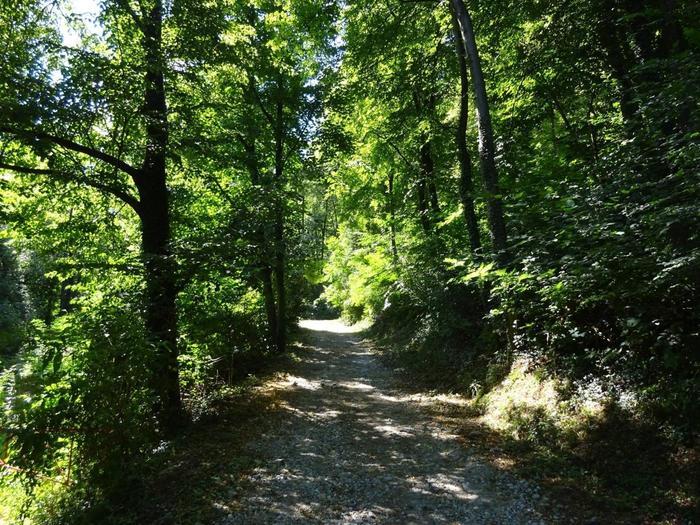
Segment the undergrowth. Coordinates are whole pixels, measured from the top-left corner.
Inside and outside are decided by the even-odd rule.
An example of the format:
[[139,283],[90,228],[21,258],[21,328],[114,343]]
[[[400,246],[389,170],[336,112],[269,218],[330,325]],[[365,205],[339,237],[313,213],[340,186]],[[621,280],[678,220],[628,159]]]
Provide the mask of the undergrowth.
[[388,364],[398,371],[412,388],[457,392],[469,398],[466,404],[451,420],[470,446],[497,465],[509,469],[546,487],[559,508],[568,508],[567,518],[582,523],[693,523],[697,521],[700,498],[696,476],[700,468],[697,437],[645,417],[643,408],[591,377],[576,382],[559,377],[521,357],[511,363],[497,358],[491,362],[468,351],[456,352],[444,334],[431,337],[407,324],[387,326],[386,317],[373,327],[372,334]]

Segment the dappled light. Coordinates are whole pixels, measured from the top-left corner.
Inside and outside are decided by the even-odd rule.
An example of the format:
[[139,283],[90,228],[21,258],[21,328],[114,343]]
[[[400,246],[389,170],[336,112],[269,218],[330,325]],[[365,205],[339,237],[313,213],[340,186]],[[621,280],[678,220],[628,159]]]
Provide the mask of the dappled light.
[[[338,321],[301,321],[307,343],[300,354],[301,361],[287,374],[271,383],[280,404],[280,415],[264,432],[261,439],[250,445],[252,454],[263,458],[263,464],[251,473],[245,489],[233,499],[216,501],[230,512],[220,523],[283,523],[308,520],[328,523],[362,523],[377,520],[399,523],[531,523],[538,522],[536,489],[504,474],[474,458],[455,441],[455,436],[423,413],[416,396],[403,394],[393,382],[390,371],[382,366],[367,346],[343,324]],[[425,405],[433,402],[431,396],[424,395],[421,401]]]
[[0,0],[0,525],[281,525],[294,524],[479,525],[636,523],[695,524],[700,503],[700,32],[699,0]]

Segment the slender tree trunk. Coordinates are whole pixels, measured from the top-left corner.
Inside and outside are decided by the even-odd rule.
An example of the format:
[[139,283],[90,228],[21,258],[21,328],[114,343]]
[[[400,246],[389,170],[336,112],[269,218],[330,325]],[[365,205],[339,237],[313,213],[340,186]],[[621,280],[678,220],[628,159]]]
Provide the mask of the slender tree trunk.
[[278,98],[276,106],[275,125],[275,200],[275,265],[274,269],[277,294],[277,351],[281,353],[286,350],[287,327],[285,270],[286,264],[286,249],[284,233],[284,183],[283,179],[285,130],[284,123],[284,108],[282,98],[282,90],[281,81],[278,80]]
[[639,108],[634,95],[634,86],[629,69],[627,54],[624,49],[619,32],[619,28],[615,20],[619,15],[613,1],[605,0],[598,24],[598,36],[606,55],[608,63],[619,86],[620,110],[630,136],[635,136],[639,128],[638,114]]
[[276,343],[278,331],[277,313],[273,285],[273,272],[271,267],[268,264],[264,263],[260,271],[260,278],[263,285],[263,295],[269,332],[272,339]]
[[276,206],[275,223],[276,256],[274,269],[277,294],[277,350],[281,353],[286,350],[287,327],[285,270],[286,262],[285,251],[286,253],[284,234],[284,219],[283,204],[279,201]]
[[327,227],[328,219],[328,197],[324,201],[324,216],[322,226],[321,238],[320,249],[320,255],[319,260],[323,261],[325,254],[325,243]]
[[59,313],[64,314],[72,312],[74,309],[72,302],[76,295],[72,287],[79,282],[77,277],[72,276],[60,282],[59,305]]
[[267,228],[264,224],[259,230],[259,239],[261,244],[258,248],[260,252],[260,264],[259,276],[263,289],[263,294],[269,334],[271,341],[277,344],[279,326],[278,322],[277,309],[273,283],[273,270],[271,264],[274,256],[271,254],[269,238]]
[[470,242],[471,252],[475,259],[480,256],[481,242],[473,195],[473,180],[471,159],[468,148],[466,135],[468,122],[469,85],[467,60],[465,54],[465,49],[454,10],[452,10],[454,35],[455,39],[460,78],[460,101],[458,123],[456,131],[456,140],[460,170],[460,182],[459,187],[462,206]]
[[162,7],[161,2],[157,0],[144,21],[144,48],[146,59],[144,114],[146,119],[147,144],[143,167],[136,181],[141,203],[142,244],[146,285],[146,305],[145,326],[156,353],[152,372],[153,385],[159,397],[158,416],[165,431],[171,433],[176,430],[183,416],[180,394],[177,337],[176,281],[176,265],[170,250],[171,234],[168,190],[166,184],[166,150],[168,143],[167,111],[161,45]]
[[435,179],[435,173],[434,162],[432,154],[432,142],[429,138],[421,145],[420,152],[420,162],[422,174],[424,178],[428,194],[431,214],[431,222],[435,222],[440,213],[439,201]]
[[[416,183],[417,197],[417,209],[421,226],[427,236],[431,236],[434,223],[439,211],[439,206],[436,187],[434,181],[434,164],[432,156],[431,141],[429,135],[425,133],[421,135],[421,142],[419,150],[419,169],[418,178]],[[415,89],[412,94],[415,108],[419,115],[433,110],[434,106],[434,97],[430,96],[426,105],[423,104],[421,94]],[[395,148],[398,154],[400,154],[399,149]]]
[[477,124],[479,137],[478,144],[481,172],[485,188],[488,193],[487,201],[489,222],[492,242],[499,261],[502,265],[507,261],[506,228],[502,202],[498,181],[498,174],[495,161],[495,148],[491,118],[484,78],[473,29],[471,18],[462,0],[451,0],[451,4],[457,19],[459,28],[471,69],[475,97]]
[[[258,248],[260,255],[258,275],[262,286],[269,336],[276,346],[278,334],[277,308],[274,291],[273,280],[273,273],[270,261],[271,261],[269,235],[264,223],[257,231]],[[253,186],[264,191],[260,175],[255,137],[253,133],[249,133],[248,139],[240,138],[246,153],[246,162]],[[253,91],[255,87],[251,81],[249,84],[251,104],[254,99]],[[263,218],[263,223],[267,219]]]
[[[432,214],[431,218],[433,223],[439,221],[440,211],[439,200],[436,182],[435,164],[433,154],[432,139],[429,135],[423,144],[421,152],[421,164],[425,173]],[[435,94],[431,93],[428,97],[427,107],[429,119],[432,119],[435,112],[436,101],[435,100]]]
[[398,259],[398,255],[396,241],[395,209],[394,202],[394,175],[393,171],[390,171],[388,177],[388,205],[390,217],[390,242],[393,262],[396,263]]
[[593,160],[597,165],[599,158],[599,148],[598,143],[597,132],[593,123],[594,113],[595,109],[594,104],[594,94],[589,101],[588,107],[588,111],[586,121],[589,133],[590,139],[591,149],[593,156]]
[[428,236],[430,236],[432,232],[430,217],[430,211],[428,205],[428,200],[425,179],[422,173],[421,173],[417,182],[417,209],[421,226],[424,232]]

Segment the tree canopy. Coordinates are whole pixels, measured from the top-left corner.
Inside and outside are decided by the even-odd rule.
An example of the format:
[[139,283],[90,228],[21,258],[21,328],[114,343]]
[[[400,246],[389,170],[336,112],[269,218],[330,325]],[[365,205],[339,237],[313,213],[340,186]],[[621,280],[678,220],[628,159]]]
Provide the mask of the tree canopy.
[[616,396],[633,396],[634,410],[687,436],[697,432],[700,246],[699,6],[691,0],[524,0],[358,1],[304,0],[16,0],[0,6],[0,227],[0,401],[0,467],[10,464],[28,491],[39,491],[45,478],[69,480],[71,498],[94,508],[119,501],[153,450],[211,412],[233,385],[291,347],[298,318],[333,314],[351,321],[371,319],[378,335],[405,341],[405,363],[472,395],[491,389],[515,361],[523,358],[545,373],[572,381],[595,378]]

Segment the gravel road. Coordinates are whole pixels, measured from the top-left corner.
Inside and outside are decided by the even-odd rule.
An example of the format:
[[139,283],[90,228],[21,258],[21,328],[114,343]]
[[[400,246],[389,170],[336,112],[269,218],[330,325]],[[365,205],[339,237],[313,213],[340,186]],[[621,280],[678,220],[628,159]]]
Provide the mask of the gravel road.
[[391,373],[350,328],[337,321],[301,321],[309,346],[294,368],[273,386],[282,407],[261,427],[259,437],[249,443],[246,453],[260,460],[258,465],[221,506],[229,513],[219,524],[291,524],[295,523],[370,524],[537,524],[547,521],[536,511],[539,494],[538,488],[476,459],[456,440],[456,436],[440,426],[426,411],[424,405],[431,402],[430,396],[423,395],[420,400],[400,390]]

